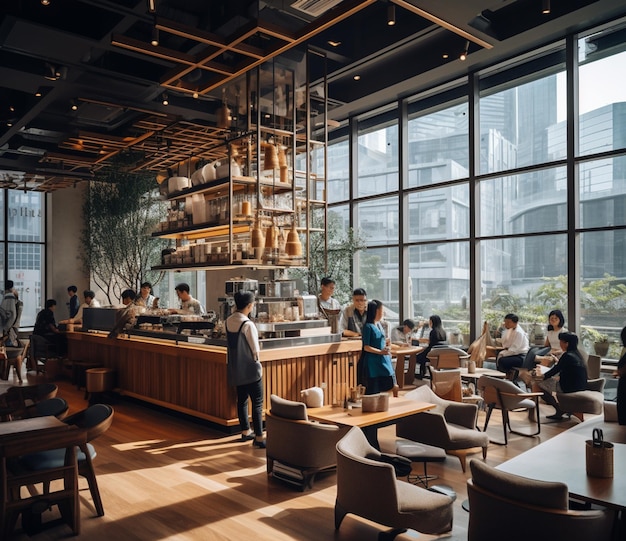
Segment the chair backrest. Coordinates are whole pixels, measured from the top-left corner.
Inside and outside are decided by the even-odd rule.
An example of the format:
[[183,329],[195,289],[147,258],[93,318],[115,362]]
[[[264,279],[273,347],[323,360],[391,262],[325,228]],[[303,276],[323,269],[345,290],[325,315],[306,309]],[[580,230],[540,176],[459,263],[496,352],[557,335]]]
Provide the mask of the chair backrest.
[[[495,404],[498,409],[504,407],[511,409],[518,407],[526,407],[522,403],[525,399],[521,397],[518,399],[511,395],[518,395],[524,393],[521,389],[511,381],[504,379],[484,375],[479,378],[477,385],[477,389],[487,404]],[[501,393],[507,393],[506,399]]]
[[[503,472],[477,460],[472,460],[470,464],[472,479],[468,480],[468,490],[470,513],[468,540],[473,541],[488,539],[524,540],[529,539],[545,541],[556,539],[580,540],[587,539],[609,539],[613,513],[602,510],[576,511],[568,511],[568,487],[564,483],[535,480]],[[598,528],[597,532],[592,533],[594,528]]]
[[587,361],[587,377],[591,380],[600,378],[601,370],[601,356],[593,354],[589,354]]
[[431,370],[431,387],[434,393],[441,398],[458,402],[462,402],[462,391],[461,374],[460,369],[455,369],[451,370]]
[[270,410],[271,414],[280,417],[293,420],[308,420],[307,409],[306,404],[285,399],[273,394],[270,397]]
[[461,367],[461,359],[466,359],[470,357],[464,350],[450,346],[434,346],[429,352],[427,356],[431,364],[431,368],[438,369],[452,369]]
[[35,415],[40,417],[45,416],[63,417],[68,411],[69,407],[65,399],[58,397],[54,397],[37,402],[34,406]]
[[30,343],[30,353],[35,363],[39,360],[47,358],[49,354],[48,349],[49,344],[47,340],[43,337],[38,335],[32,334],[29,339]]
[[111,406],[104,404],[95,404],[84,410],[78,412],[66,418],[63,422],[86,430],[86,441],[89,442],[103,433],[109,428],[112,422],[114,411]]

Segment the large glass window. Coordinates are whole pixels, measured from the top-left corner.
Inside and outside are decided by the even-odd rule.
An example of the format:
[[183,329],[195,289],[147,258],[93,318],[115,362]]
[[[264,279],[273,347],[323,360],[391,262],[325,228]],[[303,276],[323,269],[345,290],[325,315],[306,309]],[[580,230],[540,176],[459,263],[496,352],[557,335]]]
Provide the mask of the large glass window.
[[581,227],[587,228],[626,225],[626,156],[619,157],[581,163],[579,167],[579,178],[581,213]]
[[441,110],[418,116],[409,117],[408,126],[408,176],[407,187],[414,187],[425,186],[445,181],[463,178],[469,176],[469,137],[468,106],[465,102],[454,106],[448,106]]
[[7,240],[4,246],[7,259],[7,279],[14,280],[14,286],[24,305],[20,326],[25,327],[34,325],[36,315],[42,308],[44,292],[43,279],[45,270],[44,259],[45,248],[44,239],[44,194],[37,192],[25,192],[18,190],[9,190],[1,193],[7,196]]
[[393,196],[364,201],[356,205],[356,224],[358,228],[363,234],[367,243],[369,246],[394,243],[398,243],[399,227],[398,196]]
[[626,29],[621,27],[590,34],[578,40],[579,62],[579,151],[581,155],[604,152],[616,149],[626,148],[626,87],[617,75],[626,73]]
[[459,185],[410,193],[408,197],[408,242],[432,240],[442,240],[454,238],[464,238],[469,236],[469,192],[467,182]]
[[359,129],[358,142],[358,177],[356,187],[357,197],[387,193],[398,189],[399,183],[399,168],[398,161],[399,151],[398,130],[397,119],[387,125],[370,128]]
[[557,113],[566,109],[566,95],[557,72],[546,76],[522,82],[514,86],[499,85],[496,89],[490,89],[482,93],[480,100],[480,151],[479,172],[484,174],[544,163],[550,161],[564,158],[566,154],[566,126]]
[[349,190],[349,145],[347,140],[345,140],[328,145],[328,189],[327,200],[329,204],[348,200],[350,195]]
[[355,287],[361,287],[365,289],[369,300],[376,299],[382,301],[385,306],[385,319],[391,324],[397,325],[399,320],[399,290],[398,283],[399,279],[398,252],[398,247],[385,247],[368,249],[357,253],[355,260]]
[[566,168],[559,168],[539,170],[517,175],[512,175],[480,181],[480,236],[489,236],[562,230],[567,227],[567,203]]

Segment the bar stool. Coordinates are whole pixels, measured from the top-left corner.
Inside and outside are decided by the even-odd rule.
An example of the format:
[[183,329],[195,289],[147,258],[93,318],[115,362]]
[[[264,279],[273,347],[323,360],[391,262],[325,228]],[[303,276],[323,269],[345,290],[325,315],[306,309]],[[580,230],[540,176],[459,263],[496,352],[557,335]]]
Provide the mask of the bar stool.
[[114,387],[116,371],[110,368],[104,367],[99,368],[91,368],[86,370],[86,389],[90,403],[96,403],[96,397],[106,392],[112,391]]

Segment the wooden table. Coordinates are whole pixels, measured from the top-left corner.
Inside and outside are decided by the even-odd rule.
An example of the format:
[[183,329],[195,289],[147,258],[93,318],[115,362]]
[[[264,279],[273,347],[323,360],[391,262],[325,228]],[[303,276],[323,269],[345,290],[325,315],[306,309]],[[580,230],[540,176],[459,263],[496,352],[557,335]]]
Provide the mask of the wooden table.
[[27,437],[31,435],[51,432],[68,430],[70,426],[53,416],[46,416],[44,417],[37,417],[20,420],[4,422],[0,423],[0,446],[19,437]]
[[346,426],[357,426],[361,428],[371,426],[380,427],[395,423],[398,419],[426,411],[435,407],[435,405],[430,403],[417,401],[400,397],[390,397],[389,398],[389,410],[382,412],[362,412],[361,408],[354,407],[345,411],[342,407],[326,406],[318,408],[307,408],[307,413],[309,418],[314,420],[328,422]]
[[409,379],[413,374],[413,377],[409,383],[413,382],[417,360],[416,359],[418,354],[424,350],[424,348],[420,346],[399,346],[392,344],[391,347],[391,355],[396,357],[396,366],[395,371],[397,384],[401,390],[405,384],[404,359],[407,355],[409,358],[408,369]]
[[[626,509],[626,426],[604,422],[603,418],[599,417],[579,424],[574,427],[498,466],[500,470],[529,478],[550,481],[557,481],[567,484],[570,495],[582,500],[622,510]],[[603,429],[604,440],[614,443],[614,477],[609,479],[589,477],[586,473],[586,460],[585,441],[592,439],[593,428]]]
[[460,367],[461,374],[461,378],[465,380],[474,380],[475,383],[480,377],[484,375],[498,378],[503,379],[505,378],[506,374],[500,371],[491,369],[483,368],[476,368],[475,373],[470,373],[466,367]]

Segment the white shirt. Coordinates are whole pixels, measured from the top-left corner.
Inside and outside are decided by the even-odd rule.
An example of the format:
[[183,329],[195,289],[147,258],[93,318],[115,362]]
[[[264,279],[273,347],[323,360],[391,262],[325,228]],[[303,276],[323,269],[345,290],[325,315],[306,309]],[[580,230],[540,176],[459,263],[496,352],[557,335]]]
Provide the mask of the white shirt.
[[82,322],[83,318],[83,312],[84,308],[99,308],[100,304],[98,300],[94,298],[92,300],[90,304],[88,304],[84,302],[80,305],[77,313],[75,317],[74,318],[75,321],[79,321]]
[[509,356],[523,354],[527,353],[529,349],[529,342],[526,334],[519,324],[514,328],[508,329],[502,339],[502,345],[505,349],[500,354],[500,356]]

